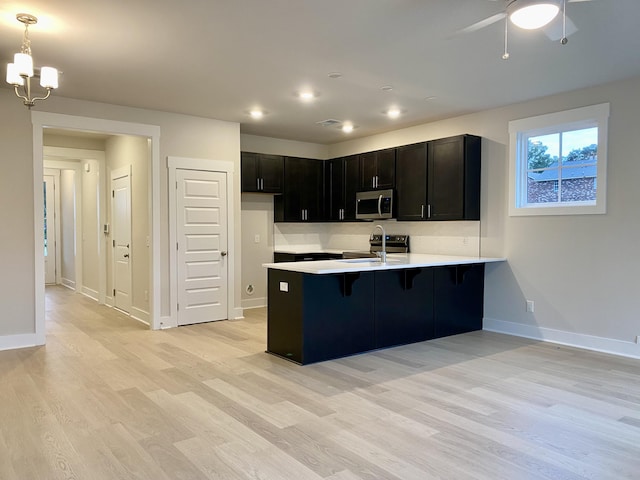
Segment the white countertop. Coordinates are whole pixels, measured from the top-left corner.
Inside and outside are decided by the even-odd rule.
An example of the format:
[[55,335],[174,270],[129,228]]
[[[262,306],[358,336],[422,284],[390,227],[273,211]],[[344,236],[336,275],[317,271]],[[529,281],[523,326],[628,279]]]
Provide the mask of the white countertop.
[[267,268],[314,274],[329,274],[355,272],[398,269],[456,265],[501,262],[507,258],[444,255],[416,254],[387,254],[387,263],[383,264],[378,260],[370,258],[312,261],[294,262],[272,263],[263,264],[263,267]]

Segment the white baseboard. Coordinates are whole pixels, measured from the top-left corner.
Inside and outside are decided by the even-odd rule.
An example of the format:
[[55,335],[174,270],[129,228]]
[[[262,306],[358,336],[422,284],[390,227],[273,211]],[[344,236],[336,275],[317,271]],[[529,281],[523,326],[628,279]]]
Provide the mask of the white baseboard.
[[243,299],[241,303],[242,305],[242,309],[248,309],[255,308],[264,307],[267,305],[267,301],[266,297],[258,297],[260,298]]
[[99,301],[99,296],[98,292],[85,286],[83,286],[82,291],[81,293],[86,296],[96,301]]
[[175,319],[170,316],[161,316],[160,321],[160,329],[165,329],[177,327],[177,320]]
[[62,278],[61,281],[61,285],[65,287],[75,291],[76,289],[76,285],[75,281],[70,280],[65,278]]
[[45,345],[45,340],[44,335],[42,336],[33,333],[31,334],[23,334],[0,336],[0,351],[17,349]]
[[150,324],[150,313],[141,309],[135,307],[131,307],[130,317],[147,325],[148,327]]
[[110,296],[106,296],[105,299],[105,305],[109,307],[114,307],[114,298]]
[[243,319],[244,317],[244,309],[241,307],[235,307],[230,311],[231,315],[232,315],[230,319]]
[[627,342],[619,340],[551,329],[488,318],[483,318],[483,330],[506,334],[538,340],[574,347],[622,356],[627,357],[640,359],[640,345],[632,342]]

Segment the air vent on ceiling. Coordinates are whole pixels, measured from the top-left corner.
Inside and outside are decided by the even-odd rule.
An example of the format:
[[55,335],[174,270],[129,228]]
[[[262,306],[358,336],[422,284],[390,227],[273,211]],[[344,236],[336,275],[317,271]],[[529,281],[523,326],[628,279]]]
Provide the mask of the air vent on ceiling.
[[324,127],[328,127],[340,125],[342,122],[338,120],[334,119],[328,119],[321,121],[317,122],[317,124]]

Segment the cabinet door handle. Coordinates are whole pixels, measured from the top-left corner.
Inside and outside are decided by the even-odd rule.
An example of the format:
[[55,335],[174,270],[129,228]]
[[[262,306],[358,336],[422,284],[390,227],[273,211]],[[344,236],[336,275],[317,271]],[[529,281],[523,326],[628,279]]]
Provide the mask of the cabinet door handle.
[[432,205],[428,204],[427,213],[427,218],[431,218],[431,206]]
[[372,177],[372,188],[375,188],[375,177],[376,176]]
[[422,206],[421,204],[421,219],[424,219],[425,209],[424,203]]
[[378,188],[379,184],[379,178],[376,174],[375,179],[375,188]]
[[263,191],[264,189],[264,180],[262,177],[260,180],[260,190]]
[[257,189],[259,192],[260,188],[260,178],[257,178]]

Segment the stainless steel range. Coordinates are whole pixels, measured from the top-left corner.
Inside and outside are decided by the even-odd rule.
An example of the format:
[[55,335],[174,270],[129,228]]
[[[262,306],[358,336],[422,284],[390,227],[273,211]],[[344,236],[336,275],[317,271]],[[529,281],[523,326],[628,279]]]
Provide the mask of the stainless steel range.
[[[376,252],[382,252],[382,234],[375,234],[370,236],[369,241],[370,247],[370,251],[359,251],[343,252],[343,258],[358,258],[377,257]],[[388,254],[393,253],[409,253],[409,235],[400,234],[398,235],[386,235],[386,251]]]

